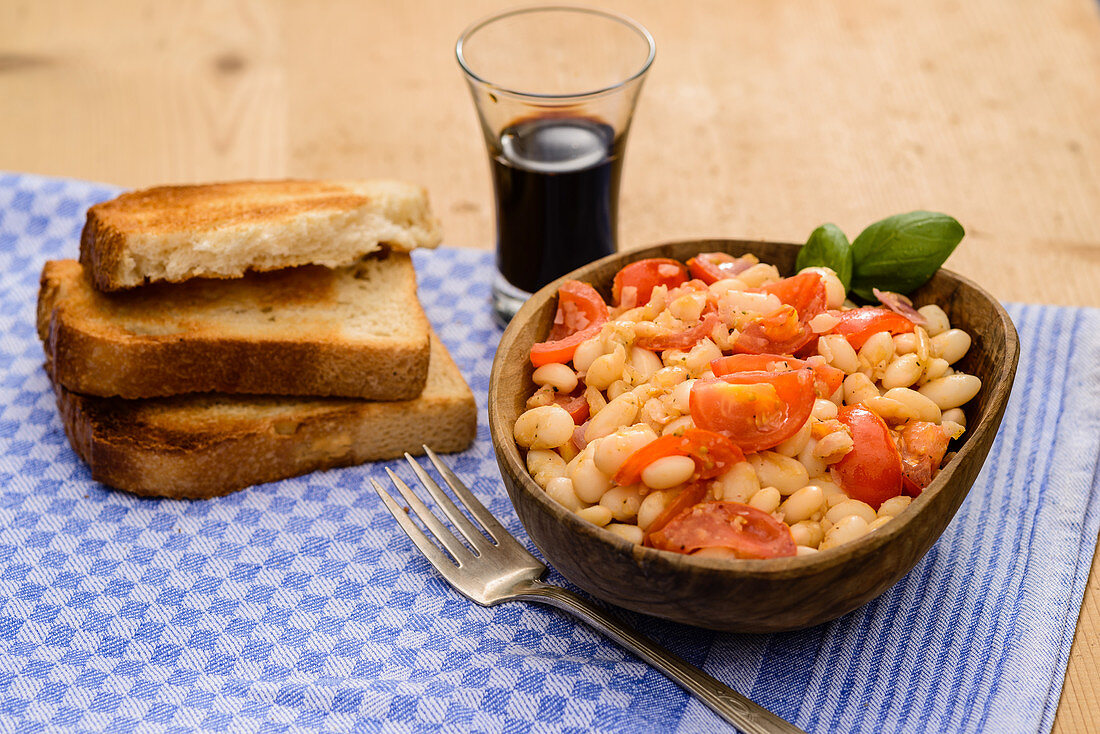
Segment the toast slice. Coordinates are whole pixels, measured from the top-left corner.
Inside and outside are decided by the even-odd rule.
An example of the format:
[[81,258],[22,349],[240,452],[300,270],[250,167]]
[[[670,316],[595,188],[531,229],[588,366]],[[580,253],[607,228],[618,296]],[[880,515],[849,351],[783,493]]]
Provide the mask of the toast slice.
[[81,239],[80,258],[100,290],[113,291],[159,281],[177,282],[193,278],[237,278],[250,271],[268,271],[309,264],[343,267],[382,247],[406,252],[416,247],[435,247],[441,240],[439,224],[431,212],[426,191],[422,187],[398,181],[284,181],[243,181],[200,185],[164,186],[128,193],[90,208]]
[[199,499],[219,496],[248,486],[330,468],[423,453],[423,443],[438,452],[457,452],[469,446],[476,434],[476,408],[473,395],[442,343],[433,335],[431,365],[425,390],[415,399],[390,403],[330,398],[282,398],[266,396],[195,395],[145,400],[130,400],[82,396],[54,383],[58,405],[67,435],[76,453],[90,466],[93,480],[137,494],[178,499]]
[[340,396],[382,400],[407,400],[420,394],[429,370],[429,323],[417,299],[415,274],[409,254],[390,253],[387,257],[371,256],[343,269],[306,266],[228,280],[197,279],[178,284],[162,283],[124,292],[104,293],[96,289],[82,264],[72,260],[47,262],[42,272],[38,304],[38,331],[48,353],[52,380],[69,390],[90,395],[136,398],[209,391],[258,394]]

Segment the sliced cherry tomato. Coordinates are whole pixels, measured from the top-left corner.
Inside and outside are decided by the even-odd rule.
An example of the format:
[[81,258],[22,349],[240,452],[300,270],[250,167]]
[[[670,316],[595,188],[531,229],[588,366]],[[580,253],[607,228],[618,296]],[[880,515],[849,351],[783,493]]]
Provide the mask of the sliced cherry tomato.
[[834,465],[842,487],[849,497],[862,501],[877,510],[883,501],[901,494],[903,472],[901,456],[885,423],[874,413],[860,405],[839,408],[838,419],[850,429],[854,444],[853,449]]
[[670,349],[689,350],[704,338],[708,336],[721,321],[717,313],[712,312],[706,314],[696,326],[681,332],[638,338],[634,343],[636,347],[653,351],[662,351]]
[[812,363],[801,359],[784,355],[764,353],[765,354],[738,354],[726,356],[713,360],[709,366],[716,377],[739,372],[756,371],[781,372],[809,367],[813,370],[815,381],[815,393],[817,397],[828,398],[841,386],[844,378],[844,372],[823,362],[815,359]]
[[807,344],[815,335],[809,324],[810,319],[825,311],[827,297],[824,281],[815,273],[803,273],[763,287],[762,292],[775,295],[783,305],[777,310],[746,326],[734,345],[734,351],[744,353],[794,353]]
[[845,311],[830,312],[839,318],[840,322],[833,328],[832,333],[844,335],[853,348],[860,349],[870,337],[879,332],[887,331],[893,334],[909,333],[914,331],[915,324],[904,316],[886,308],[869,306]]
[[614,277],[612,289],[613,302],[617,305],[621,303],[623,288],[635,288],[636,295],[633,306],[644,306],[650,300],[653,288],[659,285],[664,285],[671,289],[688,281],[688,269],[681,263],[675,260],[666,258],[649,258],[630,263],[619,271]]
[[903,467],[906,493],[916,497],[928,486],[940,467],[949,444],[949,439],[940,427],[933,423],[922,421],[911,421],[904,426],[900,433],[898,444]]
[[583,387],[580,387],[571,394],[558,394],[554,396],[554,402],[568,412],[577,426],[581,425],[588,420],[590,413],[590,406],[585,396]]
[[799,369],[787,372],[766,372],[760,371],[740,372],[713,379],[698,379],[692,386],[689,399],[690,412],[696,426],[723,434],[744,451],[751,452],[772,448],[798,432],[810,417],[815,399],[814,376],[810,369]]
[[647,528],[643,544],[647,544],[650,535],[663,529],[672,519],[691,507],[702,501],[706,494],[707,482],[697,481],[685,485],[676,496]]
[[607,305],[593,287],[585,283],[570,280],[563,283],[558,292],[558,309],[547,341],[532,345],[530,356],[533,365],[537,367],[545,364],[569,362],[580,344],[599,333],[602,326],[610,317]]
[[724,473],[735,464],[745,460],[744,453],[726,437],[714,432],[697,428],[688,428],[681,435],[669,434],[660,437],[632,453],[613,476],[613,481],[620,485],[630,485],[640,481],[642,471],[650,464],[661,458],[674,455],[689,456],[696,461],[696,473],[692,480],[713,478]]
[[755,264],[752,259],[744,258],[736,258],[726,253],[720,252],[711,252],[709,253],[701,253],[687,261],[687,265],[693,277],[698,279],[709,285],[720,280],[733,277]]
[[688,554],[704,548],[725,548],[731,550],[737,558],[758,559],[795,556],[796,547],[788,527],[768,514],[754,507],[734,502],[719,501],[694,505],[675,516],[661,529],[648,535],[647,541],[651,546],[659,549]]

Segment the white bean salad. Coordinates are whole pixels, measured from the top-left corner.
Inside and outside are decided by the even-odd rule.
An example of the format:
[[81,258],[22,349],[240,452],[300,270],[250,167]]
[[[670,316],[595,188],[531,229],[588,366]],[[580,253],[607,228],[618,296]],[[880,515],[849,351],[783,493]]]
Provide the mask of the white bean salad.
[[916,309],[902,296],[882,293],[883,306],[856,307],[833,271],[818,266],[786,278],[754,256],[703,252],[684,264],[671,259],[645,259],[627,265],[615,276],[610,305],[588,284],[570,280],[560,287],[556,318],[547,341],[531,347],[535,389],[513,429],[532,478],[551,498],[583,518],[637,544],[698,556],[764,558],[817,553],[870,533],[902,512],[939,471],[951,440],[963,435],[967,421],[961,407],[981,390],[980,379],[952,368],[969,350],[972,337],[951,325],[945,312],[935,304]]

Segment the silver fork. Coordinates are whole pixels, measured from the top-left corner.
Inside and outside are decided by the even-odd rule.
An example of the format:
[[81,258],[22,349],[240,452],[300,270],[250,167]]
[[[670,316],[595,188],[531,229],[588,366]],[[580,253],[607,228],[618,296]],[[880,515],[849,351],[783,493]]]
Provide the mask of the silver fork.
[[804,732],[613,618],[603,610],[570,591],[540,581],[547,567],[526,550],[484,507],[450,469],[425,445],[427,456],[445,482],[473,518],[479,522],[491,541],[466,517],[413,457],[406,452],[405,457],[420,481],[446,516],[468,542],[469,548],[447,528],[394,472],[387,468],[388,475],[412,511],[424,524],[447,553],[443,552],[412,520],[407,513],[377,481],[371,480],[382,501],[415,545],[450,584],[471,601],[486,607],[509,601],[529,601],[551,605],[577,616],[656,668],[698,698],[719,715],[748,734],[791,734]]

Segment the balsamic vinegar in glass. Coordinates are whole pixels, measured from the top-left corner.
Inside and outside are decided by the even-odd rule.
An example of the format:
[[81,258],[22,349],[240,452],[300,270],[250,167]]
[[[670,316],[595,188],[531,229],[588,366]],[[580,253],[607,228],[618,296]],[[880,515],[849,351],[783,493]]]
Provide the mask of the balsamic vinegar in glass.
[[552,280],[580,266],[616,251],[617,203],[625,135],[616,136],[610,126],[589,118],[550,117],[518,120],[505,128],[491,150],[491,167],[497,207],[497,270],[513,287],[530,294]]

